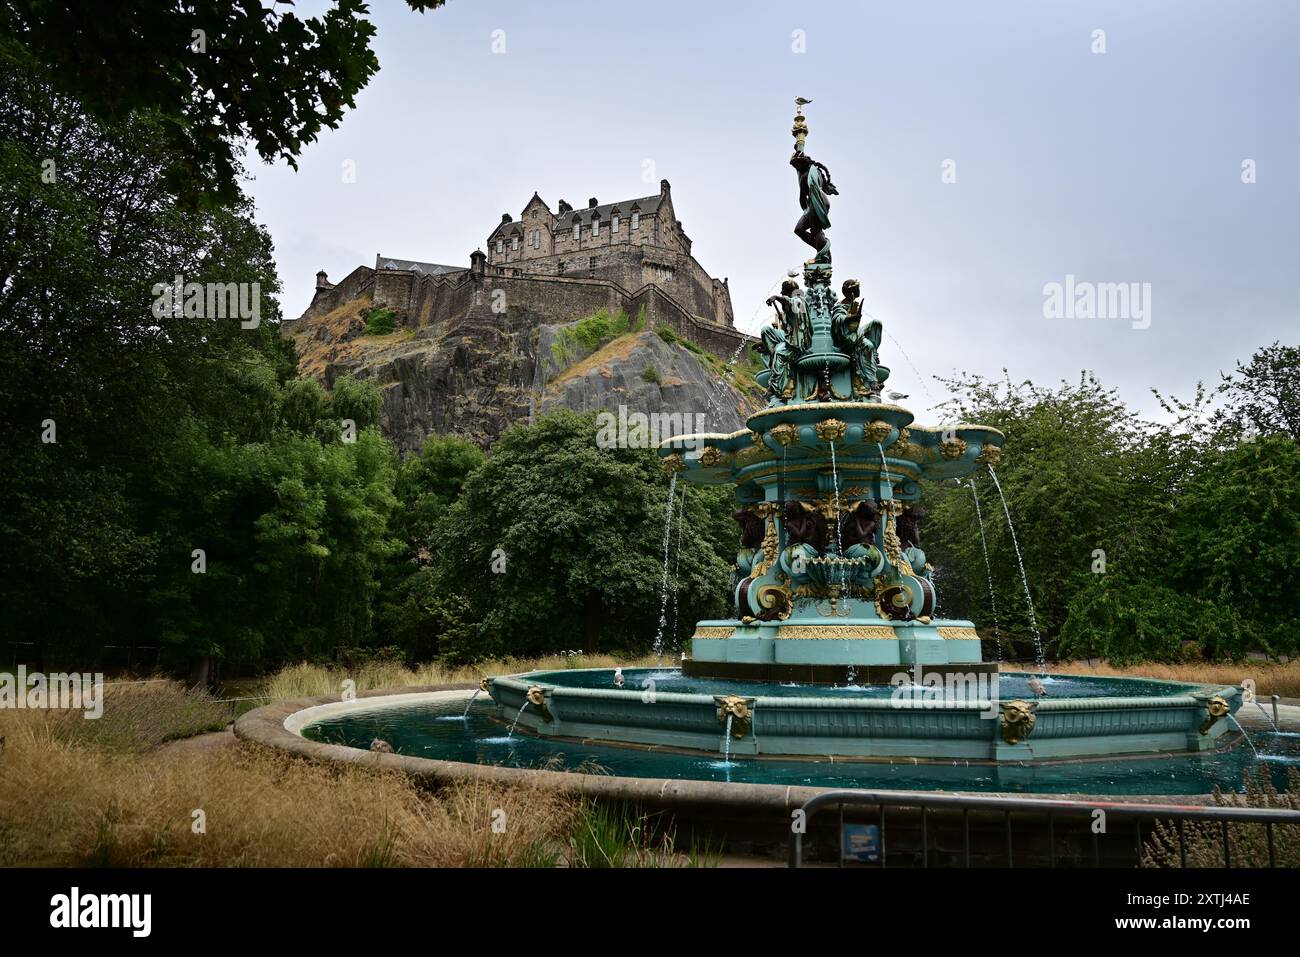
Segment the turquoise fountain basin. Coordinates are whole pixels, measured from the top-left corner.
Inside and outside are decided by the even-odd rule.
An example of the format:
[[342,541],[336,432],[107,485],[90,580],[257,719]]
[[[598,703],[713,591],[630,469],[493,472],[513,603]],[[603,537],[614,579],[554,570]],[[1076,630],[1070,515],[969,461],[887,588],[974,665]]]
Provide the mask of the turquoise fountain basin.
[[1240,688],[1199,686],[1143,679],[1053,676],[1046,679],[1047,697],[1036,699],[1027,675],[971,674],[969,684],[943,684],[950,676],[922,676],[922,683],[855,687],[799,686],[689,677],[676,669],[624,671],[625,688],[617,689],[611,669],[571,670],[496,677],[489,682],[499,721],[543,738],[655,746],[715,754],[844,758],[899,758],[1026,762],[1124,754],[1180,753],[1214,750],[1233,720],[1225,714],[1209,720],[1218,701],[1234,712],[1241,704]]
[[[387,705],[382,698],[361,700],[344,710],[307,724],[300,732],[308,740],[365,749],[376,736],[384,739],[401,755],[471,764],[609,774],[632,778],[843,788],[1109,795],[1203,795],[1216,788],[1241,792],[1245,773],[1258,765],[1238,736],[1229,733],[1222,749],[1201,752],[1062,761],[1001,762],[881,760],[737,756],[725,761],[717,751],[709,754],[543,738],[521,732],[524,724],[511,735],[498,707],[480,695],[467,712],[468,692],[462,698]],[[1286,768],[1300,763],[1300,737],[1252,731],[1252,736],[1276,785],[1285,786]],[[1099,679],[1058,679],[1048,688],[1064,696],[1096,684]],[[654,675],[671,686],[675,671],[626,671],[629,688]],[[856,693],[851,689],[818,688],[814,694],[831,699]],[[559,672],[579,684],[595,681],[591,672]],[[793,697],[800,689],[779,687],[770,697]]]

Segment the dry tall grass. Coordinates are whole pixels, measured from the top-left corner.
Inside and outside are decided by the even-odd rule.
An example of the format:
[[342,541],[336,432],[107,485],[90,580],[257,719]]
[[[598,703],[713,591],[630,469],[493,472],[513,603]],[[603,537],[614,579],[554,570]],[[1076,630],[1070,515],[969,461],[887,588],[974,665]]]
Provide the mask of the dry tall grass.
[[[107,687],[102,719],[88,722],[76,711],[0,711],[0,866],[590,866],[589,838],[595,809],[574,798],[540,791],[469,784],[433,793],[418,787],[405,774],[360,767],[317,764],[244,743],[205,751],[179,752],[156,745],[181,734],[224,724],[228,713],[209,698],[188,693],[178,682]],[[638,842],[637,854],[608,853],[629,865],[671,866],[694,861],[673,850],[670,836],[651,854]],[[637,840],[637,833],[622,834],[603,827],[608,847]],[[203,812],[203,833],[195,833],[196,810]]]
[[268,679],[263,692],[273,701],[340,694],[344,679],[353,680],[357,691],[448,683],[478,682],[482,677],[540,670],[557,670],[569,668],[592,668],[676,666],[677,662],[669,657],[658,658],[650,656],[632,660],[623,660],[601,655],[577,655],[528,659],[506,658],[481,662],[470,666],[450,667],[434,663],[411,668],[396,663],[382,662],[367,664],[352,670],[304,663],[286,667]]
[[[1247,791],[1245,795],[1225,795],[1216,788],[1214,799],[1216,805],[1228,807],[1243,806],[1300,810],[1300,772],[1291,767],[1287,772],[1288,784],[1286,789],[1276,788],[1267,772],[1261,769],[1246,779]],[[1187,822],[1184,826],[1183,844],[1188,867],[1224,867],[1223,832],[1220,824],[1212,822]],[[1232,823],[1228,827],[1230,859],[1233,867],[1269,867],[1269,837],[1265,825]],[[1180,844],[1176,824],[1158,823],[1145,844],[1141,864],[1145,867],[1181,867]],[[1300,825],[1276,825],[1272,834],[1273,857],[1278,867],[1300,867]]]
[[[1144,677],[1201,684],[1240,685],[1243,680],[1250,679],[1255,682],[1257,695],[1265,697],[1274,693],[1284,697],[1300,698],[1300,659],[1284,662],[1260,662],[1250,661],[1239,664],[1197,662],[1173,664],[1152,663],[1121,667],[1116,667],[1105,662],[1090,662],[1085,660],[1067,661],[1049,664],[1048,670],[1065,673]],[[1026,666],[1003,664],[1003,670],[1025,670]]]

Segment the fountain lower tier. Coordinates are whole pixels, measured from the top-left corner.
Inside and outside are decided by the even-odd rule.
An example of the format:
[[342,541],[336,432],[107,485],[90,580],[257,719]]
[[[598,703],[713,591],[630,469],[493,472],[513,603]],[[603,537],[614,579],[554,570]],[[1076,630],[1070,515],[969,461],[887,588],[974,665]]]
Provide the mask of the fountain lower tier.
[[[1231,721],[1222,719],[1241,706],[1240,688],[1191,686],[1140,679],[1107,679],[1131,694],[1033,699],[1033,694],[1008,699],[1001,688],[1023,695],[1024,676],[973,674],[969,685],[959,688],[951,681],[923,677],[920,685],[801,690],[779,685],[764,689],[736,681],[736,693],[677,693],[659,688],[682,679],[675,670],[629,674],[628,688],[616,688],[612,670],[600,670],[524,674],[491,678],[488,688],[503,726],[517,720],[517,731],[548,739],[668,749],[737,756],[803,756],[809,758],[955,760],[978,762],[1027,762],[1068,760],[1110,755],[1187,754],[1222,748]],[[729,741],[723,741],[728,721],[732,728]],[[1058,675],[1056,680],[1090,680]],[[726,682],[703,682],[723,689]]]

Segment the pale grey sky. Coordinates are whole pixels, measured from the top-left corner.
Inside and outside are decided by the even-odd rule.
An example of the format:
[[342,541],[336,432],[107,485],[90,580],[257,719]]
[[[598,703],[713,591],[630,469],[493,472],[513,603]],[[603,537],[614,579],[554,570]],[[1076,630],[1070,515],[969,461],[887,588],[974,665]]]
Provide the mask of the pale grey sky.
[[[1143,412],[1154,412],[1148,387],[1183,394],[1275,338],[1297,343],[1300,313],[1300,3],[1254,0],[1223,2],[847,2],[462,0],[421,16],[397,0],[372,3],[381,69],[342,124],[307,149],[296,173],[284,165],[256,166],[249,188],[276,245],[287,317],[305,309],[319,267],[336,280],[377,254],[463,265],[507,211],[516,217],[535,189],[549,202],[615,201],[656,191],[659,178],[671,180],[677,211],[706,270],[729,278],[738,326],[753,333],[769,313],[761,304],[771,286],[809,253],[790,231],[799,213],[789,134],[794,95],[810,97],[808,152],[831,169],[838,189],[831,211],[836,280],[860,278],[868,310],[886,323],[883,358],[919,416],[943,390],[927,376],[963,370],[1050,383],[1088,367]],[[1151,283],[1150,321],[1044,318],[1044,284],[1077,281]],[[1241,182],[1245,160],[1255,161],[1256,183]],[[1095,30],[1105,30],[1105,53],[1093,53]],[[355,162],[356,182],[343,183],[344,161]],[[298,0],[299,12],[316,12],[323,3]],[[957,181],[942,181],[948,159]]]

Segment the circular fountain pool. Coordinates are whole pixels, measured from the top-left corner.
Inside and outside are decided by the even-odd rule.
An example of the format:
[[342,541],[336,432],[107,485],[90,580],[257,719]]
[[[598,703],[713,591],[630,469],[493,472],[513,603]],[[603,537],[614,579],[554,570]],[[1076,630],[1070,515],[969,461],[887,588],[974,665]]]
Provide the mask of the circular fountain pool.
[[[466,711],[471,694],[390,704],[359,701],[305,724],[300,733],[310,741],[366,749],[377,736],[390,743],[398,755],[513,768],[583,771],[638,778],[842,788],[1127,795],[1201,795],[1216,787],[1240,791],[1245,773],[1258,764],[1267,768],[1281,786],[1287,766],[1300,763],[1300,737],[1253,732],[1254,745],[1263,754],[1258,762],[1237,732],[1224,735],[1217,750],[1061,761],[882,760],[730,754],[725,760],[717,737],[718,753],[695,753],[663,747],[618,745],[590,740],[539,737],[521,721],[512,731],[513,715],[479,695]],[[1125,700],[1182,696],[1189,686],[1127,679],[1060,677],[1049,684],[1049,693],[1060,700],[1085,700],[1123,689]],[[674,669],[626,671],[627,686],[637,698],[650,689],[640,687],[654,678],[657,694],[711,695],[717,682],[684,677]],[[595,692],[613,673],[577,670],[522,675],[529,684],[545,678],[549,687]],[[763,686],[768,698],[809,696],[830,700],[880,695],[883,689]]]

